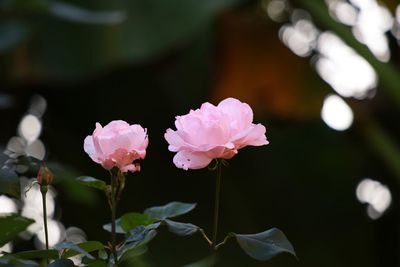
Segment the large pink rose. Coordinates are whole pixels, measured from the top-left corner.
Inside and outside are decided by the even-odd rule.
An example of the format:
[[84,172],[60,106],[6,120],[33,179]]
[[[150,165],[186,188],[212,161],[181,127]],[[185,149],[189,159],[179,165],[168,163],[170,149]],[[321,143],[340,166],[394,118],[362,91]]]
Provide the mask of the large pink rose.
[[178,167],[186,170],[191,169],[198,169],[206,167],[215,158],[229,159],[237,154],[239,149],[249,145],[254,146],[259,146],[268,144],[265,133],[267,132],[263,125],[253,123],[253,112],[249,105],[233,98],[227,98],[215,106],[209,103],[204,103],[198,110],[191,110],[188,114],[176,117],[175,125],[177,130],[168,129],[164,136],[169,144],[168,149],[173,152],[177,152],[173,160],[174,164]]
[[96,123],[96,128],[92,135],[87,136],[84,141],[84,149],[93,161],[102,165],[105,169],[109,170],[115,167],[119,168],[122,172],[132,171],[130,172],[140,171],[140,166],[132,161],[139,159],[144,159],[146,153],[146,149],[148,145],[147,131],[138,124],[130,125],[126,122],[121,120],[117,120],[109,123],[103,128],[100,123]]

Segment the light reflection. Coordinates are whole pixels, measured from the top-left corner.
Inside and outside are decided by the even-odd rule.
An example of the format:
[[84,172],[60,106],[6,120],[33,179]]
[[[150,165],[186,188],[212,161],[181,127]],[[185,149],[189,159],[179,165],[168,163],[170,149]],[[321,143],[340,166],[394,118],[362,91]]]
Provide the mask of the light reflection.
[[29,108],[28,113],[33,115],[39,118],[41,118],[45,112],[47,107],[47,102],[45,98],[39,95],[33,95],[31,99],[31,103]]
[[27,146],[25,151],[28,156],[31,156],[40,160],[42,160],[44,159],[46,154],[45,147],[42,141],[38,139],[34,141]]
[[380,5],[375,1],[367,1],[357,1],[357,6],[360,10],[356,25],[354,26],[353,31],[357,39],[361,42],[367,45],[373,54],[380,60],[384,62],[389,61],[390,57],[390,51],[387,37],[386,37],[385,33],[391,29],[393,24],[393,18],[389,10],[385,7]]
[[331,128],[339,131],[343,131],[347,129],[352,125],[354,116],[351,108],[347,105],[343,99],[336,95],[331,94],[326,97],[323,103],[323,106],[321,112],[321,117],[324,122]]
[[15,213],[18,211],[18,207],[16,201],[4,195],[0,195],[0,216],[3,216],[11,213]]
[[[21,200],[23,201],[23,205],[21,213],[22,216],[33,219],[35,222],[29,226],[25,232],[20,236],[23,238],[29,240],[33,235],[37,235],[39,231],[43,230],[43,209],[42,196],[40,190],[40,186],[37,184],[33,184],[36,179],[28,179],[23,177],[20,178],[21,184]],[[47,218],[50,219],[54,216],[55,208],[55,197],[56,195],[54,190],[50,185],[49,190],[46,196],[46,204]],[[31,188],[28,190],[29,186]]]
[[[22,211],[23,216],[34,219],[41,218],[43,214],[42,205],[42,195],[40,191],[40,187],[38,184],[34,184],[27,192],[22,194],[21,199],[23,200],[24,204]],[[49,190],[47,194],[46,193],[47,215],[48,217],[52,217],[54,215],[55,207],[55,192],[53,188],[49,185]],[[37,179],[30,179],[26,184],[29,186]],[[25,192],[28,188],[25,186],[22,192]]]
[[390,206],[392,199],[391,193],[387,186],[384,185],[377,181],[367,178],[361,181],[358,185],[356,189],[356,194],[357,198],[361,203],[365,203],[369,204],[367,211],[368,216],[372,219],[376,219],[380,217],[386,210]]
[[356,37],[358,41],[366,45],[375,56],[378,59],[384,62],[390,61],[390,52],[388,39],[386,35],[386,32],[390,31],[393,25],[394,20],[388,8],[380,4],[375,0],[350,0],[350,3],[343,0],[326,0],[331,14],[335,18],[344,24],[351,25],[354,36]]
[[[86,235],[83,230],[77,227],[71,226],[66,229],[66,237],[65,241],[75,243],[73,244],[78,244],[86,241],[87,239]],[[77,255],[75,256],[70,258],[74,263],[75,265],[80,266],[80,265],[82,261],[82,255]]]
[[334,34],[329,32],[323,32],[318,39],[318,50],[320,54],[316,61],[316,69],[320,76],[340,95],[346,97],[353,97],[361,99],[371,95],[377,84],[377,76],[374,70],[366,60],[357,54],[338,37]]
[[[65,228],[61,223],[57,221],[52,219],[48,219],[47,222],[49,247],[52,247],[58,243],[62,242],[65,238]],[[37,248],[44,249],[45,247],[45,236],[44,229],[43,227],[36,233],[35,245]]]
[[10,140],[8,141],[6,149],[7,149],[9,156],[13,158],[17,158],[18,156],[23,155],[25,154],[25,150],[27,143],[26,145],[26,140],[20,137],[15,137],[17,136],[10,138]]
[[87,236],[83,230],[77,227],[71,226],[66,229],[66,240],[67,242],[71,242],[77,244],[86,241]]
[[318,34],[318,31],[315,27],[311,22],[308,15],[305,11],[299,10],[295,10],[292,14],[292,19],[293,23],[284,25],[280,28],[279,32],[279,36],[283,43],[293,51],[296,55],[304,57],[310,55],[315,47]]
[[20,135],[21,136],[29,142],[32,142],[38,138],[41,132],[42,126],[41,122],[40,121],[36,116],[29,114],[28,114],[21,120],[18,131]]
[[[29,156],[40,160],[44,159],[46,155],[46,151],[45,147],[43,143],[39,138],[42,130],[42,123],[40,118],[44,113],[47,107],[47,101],[41,95],[36,95],[31,98],[31,103],[28,112],[28,114],[24,115],[19,124],[18,129],[18,135],[20,136],[15,136],[10,139],[7,145],[7,148],[5,152],[11,159],[16,159],[20,156]],[[23,174],[26,170],[25,166],[16,166],[17,171]]]
[[1,247],[0,248],[0,254],[5,253],[11,253],[13,248],[13,246],[11,242],[7,243]]
[[266,12],[269,17],[273,20],[277,22],[282,22],[285,18],[285,12],[288,7],[288,3],[284,0],[277,0],[265,1],[266,0],[262,1],[262,6]]
[[356,24],[357,20],[358,11],[357,10],[354,6],[347,2],[342,0],[329,0],[327,2],[329,10],[330,13],[332,17],[338,20],[338,21],[347,25],[353,26]]

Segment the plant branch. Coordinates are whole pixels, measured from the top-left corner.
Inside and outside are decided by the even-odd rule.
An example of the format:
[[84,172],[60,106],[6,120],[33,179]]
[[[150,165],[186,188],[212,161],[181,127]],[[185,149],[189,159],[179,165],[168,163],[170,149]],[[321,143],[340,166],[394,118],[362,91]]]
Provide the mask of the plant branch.
[[212,248],[216,251],[217,237],[218,228],[219,210],[220,195],[221,181],[222,167],[220,162],[217,160],[216,166],[217,174],[216,180],[215,197],[214,217],[213,230]]
[[[46,185],[42,185],[41,184],[40,189],[42,195],[43,213],[44,230],[45,236],[45,242],[46,250],[49,250],[48,234],[47,217],[47,210],[46,199],[46,195],[48,190],[48,186]],[[46,260],[47,264],[49,264],[49,260],[47,256],[46,255]]]

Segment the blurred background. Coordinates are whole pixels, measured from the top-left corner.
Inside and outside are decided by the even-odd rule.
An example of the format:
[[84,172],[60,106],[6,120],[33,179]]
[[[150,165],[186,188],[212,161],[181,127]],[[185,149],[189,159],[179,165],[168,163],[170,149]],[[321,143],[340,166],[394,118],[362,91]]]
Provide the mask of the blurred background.
[[[49,225],[53,244],[65,240],[76,241],[101,239],[105,244],[109,237],[101,226],[110,220],[104,195],[76,184],[73,178],[87,174],[108,181],[108,174],[83,152],[83,139],[93,131],[96,121],[104,125],[115,118],[141,124],[148,129],[150,144],[140,173],[129,175],[118,213],[141,211],[150,206],[161,205],[174,200],[197,203],[196,209],[183,217],[180,221],[193,222],[211,233],[214,196],[214,173],[207,170],[183,171],[174,166],[163,135],[167,128],[173,127],[174,117],[199,107],[205,100],[215,104],[227,97],[235,97],[253,106],[256,121],[265,124],[270,145],[263,147],[242,149],[223,172],[220,229],[220,240],[227,232],[254,233],[273,227],[283,230],[296,249],[299,260],[283,254],[269,262],[258,262],[245,255],[233,240],[221,248],[219,266],[328,266],[400,266],[400,208],[399,204],[400,160],[399,138],[400,78],[399,62],[400,6],[396,0],[258,0],[150,0],[146,1],[1,0],[0,5],[0,148],[6,152],[0,158],[5,168],[0,171],[0,213],[17,212],[38,220],[22,238],[0,249],[6,252],[43,247],[39,193],[33,189],[24,197],[24,189],[34,175],[19,158],[22,154],[46,161],[56,175],[50,200]],[[208,257],[209,247],[198,234],[184,239],[163,231],[150,244],[148,253],[134,259],[129,266],[183,266]]]

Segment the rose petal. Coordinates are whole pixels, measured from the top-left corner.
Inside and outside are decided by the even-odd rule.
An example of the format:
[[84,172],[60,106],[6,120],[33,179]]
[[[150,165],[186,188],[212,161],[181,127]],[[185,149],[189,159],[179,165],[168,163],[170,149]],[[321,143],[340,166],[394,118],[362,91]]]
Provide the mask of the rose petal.
[[201,153],[194,153],[186,151],[179,151],[174,157],[173,161],[175,165],[179,168],[186,170],[191,169],[200,169],[206,167],[212,160],[212,158],[207,157],[205,154]]

